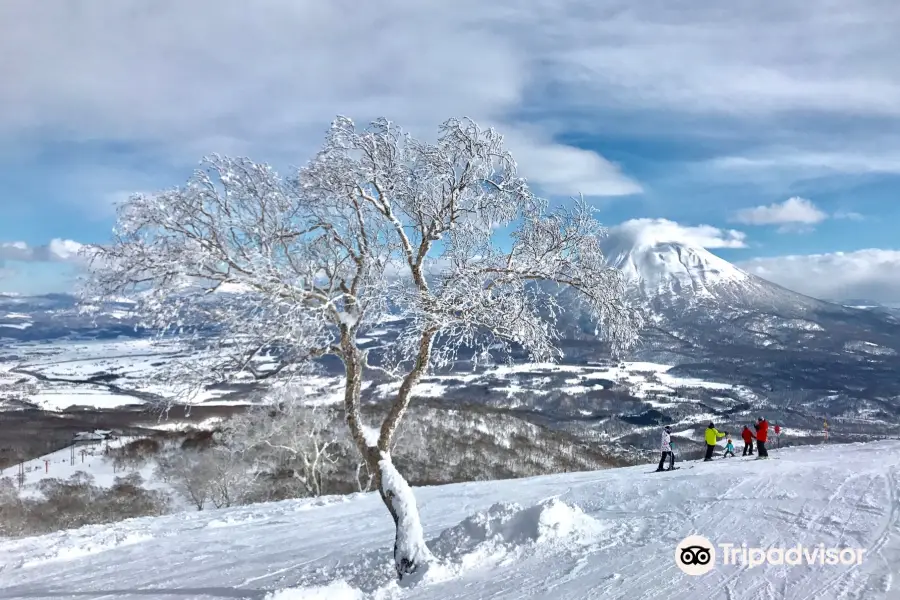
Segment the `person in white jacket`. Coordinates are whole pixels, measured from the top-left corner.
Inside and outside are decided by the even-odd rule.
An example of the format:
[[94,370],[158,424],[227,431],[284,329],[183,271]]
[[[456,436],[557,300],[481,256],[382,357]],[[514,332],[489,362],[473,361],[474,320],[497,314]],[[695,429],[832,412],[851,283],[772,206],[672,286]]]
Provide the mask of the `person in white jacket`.
[[656,472],[667,470],[663,468],[667,457],[669,461],[668,470],[674,470],[674,455],[671,438],[671,430],[670,426],[665,426],[662,432],[661,439],[661,458]]

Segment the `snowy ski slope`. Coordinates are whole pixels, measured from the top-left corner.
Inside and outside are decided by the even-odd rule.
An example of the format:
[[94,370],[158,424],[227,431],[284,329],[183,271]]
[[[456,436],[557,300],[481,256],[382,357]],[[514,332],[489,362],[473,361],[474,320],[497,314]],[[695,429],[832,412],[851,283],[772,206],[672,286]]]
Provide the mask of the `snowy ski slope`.
[[[510,481],[470,483],[416,490],[426,535],[433,552],[444,560],[412,585],[393,583],[390,564],[392,525],[379,499],[373,494],[288,502],[135,520],[18,540],[0,541],[0,599],[81,598],[161,599],[242,598],[259,600],[360,599],[510,600],[519,598],[665,600],[859,600],[900,599],[900,441],[794,448],[778,452],[774,460],[721,459],[711,463],[686,463],[677,472],[652,474],[653,465]],[[720,565],[701,577],[684,574],[674,562],[675,546],[689,534],[704,535],[716,544],[847,547],[866,549],[859,565]]]
[[[94,478],[94,484],[103,487],[112,487],[117,476],[122,477],[138,472],[147,484],[162,487],[154,478],[155,461],[150,461],[139,469],[128,467],[116,469],[113,462],[103,452],[107,446],[112,449],[120,448],[129,442],[140,438],[132,437],[122,437],[115,440],[98,442],[94,444],[76,445],[74,449],[74,463],[72,463],[73,446],[69,446],[57,451],[23,462],[24,479],[23,483],[27,491],[42,480],[50,478],[67,479],[80,471],[88,474]],[[7,476],[18,480],[19,464],[0,471],[0,476]]]

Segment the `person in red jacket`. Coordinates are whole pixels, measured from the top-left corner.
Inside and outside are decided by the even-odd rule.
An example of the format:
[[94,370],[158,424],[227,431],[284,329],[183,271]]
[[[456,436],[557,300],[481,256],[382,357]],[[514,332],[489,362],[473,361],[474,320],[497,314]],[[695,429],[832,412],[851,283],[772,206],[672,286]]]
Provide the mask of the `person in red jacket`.
[[756,436],[757,440],[757,450],[758,454],[757,459],[761,459],[768,458],[767,450],[765,446],[767,439],[768,428],[769,424],[763,417],[760,417],[757,424],[757,432]]
[[742,438],[744,442],[744,447],[742,456],[754,455],[753,448],[753,444],[754,436],[748,426],[745,426],[741,434]]

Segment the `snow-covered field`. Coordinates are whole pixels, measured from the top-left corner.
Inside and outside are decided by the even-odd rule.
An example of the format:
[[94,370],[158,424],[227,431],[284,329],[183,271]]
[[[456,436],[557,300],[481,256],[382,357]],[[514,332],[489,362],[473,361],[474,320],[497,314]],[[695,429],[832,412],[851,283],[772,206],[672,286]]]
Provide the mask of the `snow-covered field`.
[[[512,481],[471,483],[415,490],[430,548],[443,561],[416,581],[398,585],[391,576],[392,524],[377,494],[288,502],[136,520],[17,540],[0,541],[0,599],[143,598],[293,600],[404,599],[465,600],[539,598],[558,600],[613,599],[644,600],[829,600],[898,599],[900,588],[900,441],[809,447],[779,451],[768,461],[726,459],[708,463],[685,463],[677,472],[654,474],[651,465]],[[826,564],[775,565],[723,564],[719,544],[768,548],[805,546],[809,553],[823,547],[864,549],[862,562],[850,565]],[[686,574],[675,564],[676,546],[690,534],[705,536],[716,546],[715,567],[700,577]]]
[[[27,394],[27,400],[45,410],[60,411],[73,406],[111,408],[145,403],[146,399],[128,393],[151,394],[162,397],[177,397],[178,390],[166,379],[163,368],[169,361],[185,360],[174,348],[153,345],[150,340],[121,339],[102,341],[14,345],[11,350],[20,360],[0,363],[0,396],[4,388],[27,379],[39,390]],[[418,385],[414,393],[420,397],[441,397],[449,387],[487,382],[497,391],[505,392],[514,406],[517,394],[542,394],[556,386],[552,378],[565,375],[565,384],[560,391],[577,396],[595,387],[601,379],[627,388],[635,397],[644,398],[659,407],[671,404],[657,397],[672,394],[680,388],[702,388],[712,390],[737,390],[732,384],[668,375],[671,365],[640,362],[625,362],[614,366],[523,363],[511,366],[502,365],[473,372],[461,368],[449,374],[429,376]],[[321,403],[339,402],[343,396],[341,377],[308,377],[303,383],[307,396]],[[247,404],[248,400],[239,395],[223,398],[228,390],[212,389],[190,397],[178,397],[179,402],[211,406]],[[397,382],[379,385],[375,390],[377,394],[388,396],[400,386]],[[97,376],[110,377],[116,388],[85,381]],[[35,376],[9,372],[15,367]],[[37,375],[58,381],[37,381]],[[203,359],[195,355],[191,359]]]
[[[18,378],[27,377],[40,388],[39,392],[28,395],[27,400],[42,409],[52,411],[61,411],[73,406],[96,408],[114,408],[123,406],[144,404],[147,400],[139,394],[153,394],[160,397],[177,397],[180,388],[171,384],[165,375],[164,367],[172,361],[185,360],[178,349],[154,344],[148,339],[120,339],[116,340],[40,343],[26,343],[14,345],[11,349],[20,359],[3,363],[3,369],[7,371],[14,367],[32,375],[16,374]],[[178,399],[187,403],[224,404],[246,404],[246,401],[237,400],[219,401],[219,397],[227,394],[227,390],[204,390],[198,394]],[[110,377],[119,390],[112,390],[101,383],[87,382],[91,377]],[[39,377],[49,378],[40,382]],[[199,354],[192,357],[202,359]]]

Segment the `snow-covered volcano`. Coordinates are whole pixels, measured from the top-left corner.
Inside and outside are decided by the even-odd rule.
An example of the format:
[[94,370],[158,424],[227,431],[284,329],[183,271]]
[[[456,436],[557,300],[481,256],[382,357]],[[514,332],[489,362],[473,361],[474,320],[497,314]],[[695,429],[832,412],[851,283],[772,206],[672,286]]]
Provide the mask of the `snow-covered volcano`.
[[630,282],[637,285],[645,296],[689,294],[712,297],[722,288],[749,284],[752,280],[752,276],[702,248],[671,242],[645,243],[621,237],[611,237],[606,249],[607,260],[626,275]]
[[900,348],[900,327],[895,319],[805,296],[744,271],[702,247],[674,237],[644,234],[637,230],[614,230],[602,242],[608,263],[621,270],[629,284],[633,302],[642,309],[651,327],[645,336],[649,348],[697,358],[706,349],[718,358],[739,348],[804,351],[815,349],[824,351],[833,358],[835,352],[842,352],[842,345],[859,339],[891,348]]
[[658,310],[687,309],[700,305],[722,309],[775,307],[805,310],[822,307],[825,303],[796,293],[744,271],[702,247],[674,241],[664,241],[612,234],[604,242],[604,251],[609,263],[622,271],[641,300]]

